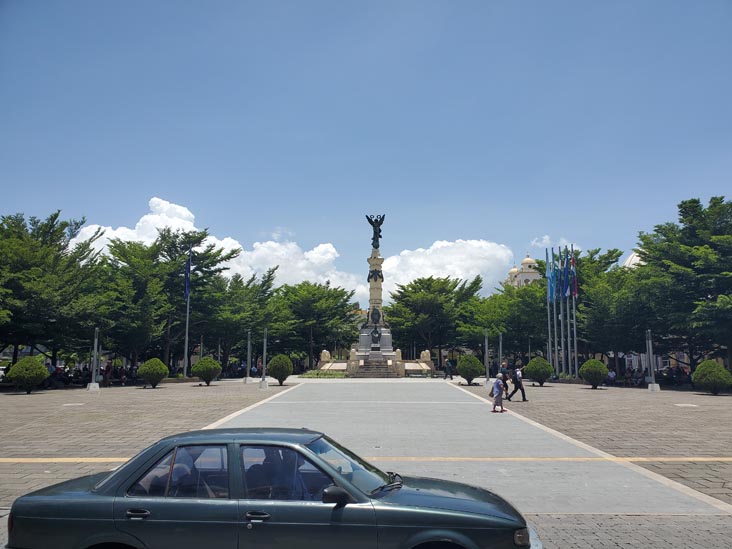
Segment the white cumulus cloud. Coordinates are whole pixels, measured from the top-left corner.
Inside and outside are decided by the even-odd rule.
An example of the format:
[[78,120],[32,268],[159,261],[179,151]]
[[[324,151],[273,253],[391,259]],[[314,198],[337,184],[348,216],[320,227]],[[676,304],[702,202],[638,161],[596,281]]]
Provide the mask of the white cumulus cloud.
[[581,250],[582,248],[579,244],[561,236],[558,240],[551,239],[550,235],[542,235],[544,236],[532,238],[531,245],[533,247],[545,249],[546,248],[558,247],[562,248],[566,247],[568,248],[573,246],[575,250]]
[[[210,235],[206,243],[219,246],[227,250],[241,250],[240,255],[228,263],[230,274],[237,273],[247,278],[254,274],[259,274],[277,265],[277,283],[282,284],[295,284],[305,280],[323,283],[328,280],[333,285],[355,291],[355,297],[365,309],[368,303],[367,265],[364,260],[363,272],[353,273],[339,269],[335,264],[340,254],[332,243],[321,243],[306,251],[291,239],[293,233],[278,227],[272,231],[272,239],[253,243],[250,249],[245,249],[235,238]],[[384,277],[384,299],[388,301],[390,292],[395,290],[397,284],[406,284],[418,277],[432,276],[441,277],[447,276],[468,279],[481,275],[484,280],[483,294],[488,294],[504,279],[513,261],[513,253],[504,245],[484,240],[458,240],[454,241],[436,241],[430,247],[403,251],[396,255],[386,257],[383,265]],[[115,228],[89,224],[80,231],[78,239],[89,238],[99,227],[105,230],[104,236],[97,241],[96,248],[104,251],[110,238],[151,243],[157,237],[158,229],[168,227],[174,230],[196,230],[195,217],[188,208],[154,197],[148,202],[149,212],[142,216],[134,228],[121,227]]]

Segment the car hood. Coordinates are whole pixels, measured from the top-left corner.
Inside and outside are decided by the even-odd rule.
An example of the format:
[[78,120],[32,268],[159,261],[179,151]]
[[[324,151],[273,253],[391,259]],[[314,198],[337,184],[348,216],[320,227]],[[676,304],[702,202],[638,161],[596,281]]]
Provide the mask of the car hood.
[[504,499],[488,490],[460,483],[438,479],[414,477],[403,477],[403,484],[401,488],[391,490],[378,500],[382,503],[413,507],[430,508],[449,511],[475,514],[515,522],[521,526],[525,526],[525,520],[519,512],[509,503]]

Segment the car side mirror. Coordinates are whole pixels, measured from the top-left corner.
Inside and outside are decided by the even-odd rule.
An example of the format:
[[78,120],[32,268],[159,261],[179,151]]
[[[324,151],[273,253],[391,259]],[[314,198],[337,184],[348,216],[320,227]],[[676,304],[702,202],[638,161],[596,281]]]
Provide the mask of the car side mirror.
[[340,506],[345,505],[351,501],[351,496],[347,491],[340,487],[332,485],[328,487],[323,491],[322,500],[323,503],[334,503]]

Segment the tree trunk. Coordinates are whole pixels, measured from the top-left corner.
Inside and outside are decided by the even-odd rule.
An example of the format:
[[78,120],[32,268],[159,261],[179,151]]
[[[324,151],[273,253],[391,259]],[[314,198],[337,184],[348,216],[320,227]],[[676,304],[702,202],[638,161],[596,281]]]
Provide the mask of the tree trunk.
[[19,345],[14,343],[13,348],[12,365],[13,365],[18,362],[19,350]]
[[616,374],[618,374],[620,370],[619,369],[619,359],[618,352],[616,351],[612,351],[614,352],[614,356],[615,370]]

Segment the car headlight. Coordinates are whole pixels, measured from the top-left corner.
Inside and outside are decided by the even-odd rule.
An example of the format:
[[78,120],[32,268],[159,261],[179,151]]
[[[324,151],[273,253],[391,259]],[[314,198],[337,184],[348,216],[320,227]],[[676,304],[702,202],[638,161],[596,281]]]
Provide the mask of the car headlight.
[[529,530],[526,528],[515,530],[514,535],[514,545],[520,547],[530,547],[531,543],[530,542],[530,537]]

